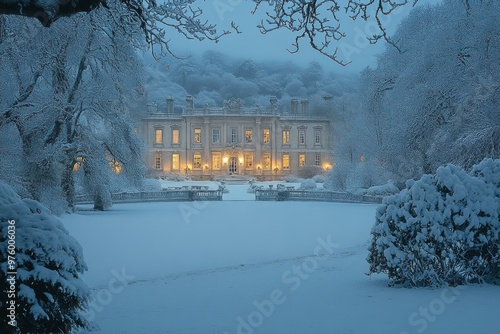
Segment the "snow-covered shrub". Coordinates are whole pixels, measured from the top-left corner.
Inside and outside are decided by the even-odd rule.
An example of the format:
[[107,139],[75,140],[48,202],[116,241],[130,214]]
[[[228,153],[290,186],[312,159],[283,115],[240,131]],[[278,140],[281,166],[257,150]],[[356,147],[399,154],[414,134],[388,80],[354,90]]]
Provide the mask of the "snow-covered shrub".
[[161,191],[162,190],[162,186],[160,181],[157,179],[147,179],[143,180],[142,190],[144,191],[151,192]]
[[312,178],[317,175],[322,173],[322,168],[318,166],[310,165],[304,165],[306,166],[302,166],[297,173],[297,176],[300,178],[304,179],[308,179]]
[[373,186],[367,189],[360,189],[355,192],[355,193],[359,195],[378,196],[386,196],[395,194],[399,192],[399,190],[397,186],[395,186],[393,182],[389,182],[386,184],[374,186]]
[[[383,205],[377,209],[375,225],[372,229],[372,242],[369,248],[370,273],[386,273],[394,283],[410,286],[439,286],[445,284],[454,285],[481,282],[499,283],[500,278],[499,274],[500,254],[500,226],[498,210],[500,201],[495,195],[495,191],[498,187],[481,178],[472,176],[460,168],[450,164],[438,169],[436,175],[425,175],[418,181],[408,180],[405,188],[398,194],[384,198]],[[494,175],[480,168],[481,164],[473,169],[472,175],[481,175],[480,169],[484,171],[483,175]],[[500,159],[491,165],[500,165]]]
[[284,177],[283,180],[284,181],[288,183],[299,183],[303,181],[304,180],[295,175],[288,175]]
[[[90,291],[80,276],[87,268],[83,258],[82,248],[76,240],[70,236],[60,221],[44,206],[34,200],[22,199],[5,183],[0,182],[0,290],[4,293],[12,288],[7,279],[11,277],[7,272],[18,271],[15,280],[16,297],[15,295],[17,328],[11,333],[68,333],[74,329],[87,327],[87,322],[80,313],[86,307],[90,297]],[[2,333],[15,329],[7,323],[13,319],[7,318],[7,303],[1,303],[2,315],[0,324]],[[13,268],[9,266],[8,256],[14,256]]]
[[312,179],[306,179],[301,182],[300,189],[303,190],[314,190],[318,187],[317,186],[316,182]]
[[327,178],[325,174],[319,174],[312,177],[312,179],[317,183],[322,183],[326,182]]
[[327,179],[324,185],[324,188],[331,190],[345,191],[348,187],[348,180],[351,173],[352,175],[353,164],[349,163],[337,163],[327,176]]

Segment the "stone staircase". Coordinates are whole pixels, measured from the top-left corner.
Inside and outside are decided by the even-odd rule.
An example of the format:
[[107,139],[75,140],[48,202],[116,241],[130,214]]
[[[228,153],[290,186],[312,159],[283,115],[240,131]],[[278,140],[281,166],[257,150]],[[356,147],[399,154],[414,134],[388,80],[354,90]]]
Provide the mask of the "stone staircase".
[[225,182],[225,184],[232,185],[237,185],[248,184],[251,179],[255,179],[256,178],[252,176],[238,175],[232,175],[228,176],[225,176],[219,180]]

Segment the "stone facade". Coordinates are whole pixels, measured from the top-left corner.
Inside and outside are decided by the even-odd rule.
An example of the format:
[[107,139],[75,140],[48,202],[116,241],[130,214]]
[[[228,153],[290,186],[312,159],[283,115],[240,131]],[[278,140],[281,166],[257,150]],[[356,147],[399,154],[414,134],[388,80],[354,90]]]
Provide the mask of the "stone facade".
[[309,102],[305,100],[300,101],[294,98],[291,102],[291,111],[286,113],[279,110],[277,106],[277,99],[272,96],[269,108],[245,108],[240,99],[225,101],[223,108],[195,108],[193,98],[188,95],[183,112],[176,112],[173,99],[168,98],[165,112],[159,112],[154,106],[150,106],[147,114],[142,119],[140,131],[147,144],[147,164],[149,168],[167,173],[187,174],[196,179],[207,179],[224,175],[249,175],[261,179],[272,179],[295,173],[303,166],[318,166],[325,170],[331,168],[332,163],[330,139],[330,121],[325,117],[313,116],[309,114]]

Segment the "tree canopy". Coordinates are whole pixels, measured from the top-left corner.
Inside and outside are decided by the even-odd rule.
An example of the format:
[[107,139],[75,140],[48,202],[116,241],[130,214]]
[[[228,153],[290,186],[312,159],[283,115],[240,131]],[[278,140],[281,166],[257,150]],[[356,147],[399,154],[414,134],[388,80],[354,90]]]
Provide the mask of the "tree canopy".
[[[10,0],[0,0],[0,14],[19,15],[37,18],[45,26],[49,26],[61,17],[71,16],[81,12],[90,12],[102,8],[112,13],[112,18],[123,26],[137,26],[142,30],[149,45],[159,47],[162,53],[172,53],[168,44],[170,31],[175,31],[189,39],[208,39],[216,41],[223,36],[232,32],[240,33],[237,23],[231,22],[230,27],[219,27],[203,19],[203,10],[196,5],[200,0],[165,1],[161,2],[154,0],[40,0],[31,1]],[[383,23],[383,18],[403,6],[416,4],[419,0],[350,0],[346,1],[334,0],[252,0],[255,6],[251,14],[258,12],[265,13],[265,17],[257,27],[264,34],[280,29],[288,29],[296,35],[289,51],[295,54],[300,48],[299,42],[303,41],[311,47],[341,65],[346,65],[347,61],[338,56],[338,42],[347,36],[342,27],[346,20],[357,20],[374,21],[379,30],[367,38],[372,44],[382,39],[396,46],[388,35]],[[0,41],[2,33],[0,30]]]

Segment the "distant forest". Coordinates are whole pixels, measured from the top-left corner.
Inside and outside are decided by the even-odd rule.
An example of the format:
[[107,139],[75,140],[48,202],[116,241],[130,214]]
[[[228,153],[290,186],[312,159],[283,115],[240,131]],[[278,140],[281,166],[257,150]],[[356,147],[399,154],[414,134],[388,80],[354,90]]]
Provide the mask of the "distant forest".
[[200,55],[196,55],[186,60],[173,60],[168,64],[153,62],[146,66],[145,88],[148,103],[156,103],[160,110],[165,108],[165,101],[168,96],[174,97],[176,108],[183,107],[186,95],[193,95],[196,107],[212,106],[222,106],[224,101],[234,98],[238,98],[244,101],[245,106],[250,107],[257,106],[268,107],[270,96],[276,96],[281,109],[285,111],[289,111],[291,98],[310,99],[312,112],[321,103],[324,96],[329,95],[336,97],[355,90],[357,81],[356,76],[341,75],[326,71],[319,62],[312,62],[305,66],[301,66],[291,62],[271,61],[258,62],[250,59],[234,58],[216,51],[206,51]]

